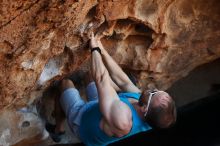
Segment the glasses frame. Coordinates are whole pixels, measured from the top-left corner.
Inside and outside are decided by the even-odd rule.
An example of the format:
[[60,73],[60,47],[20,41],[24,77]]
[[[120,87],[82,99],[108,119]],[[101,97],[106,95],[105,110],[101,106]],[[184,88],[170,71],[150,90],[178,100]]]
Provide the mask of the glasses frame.
[[148,112],[149,106],[151,102],[152,98],[156,93],[161,92],[158,90],[152,90],[154,91],[149,91],[149,94],[151,95],[149,95],[147,104],[146,111],[144,114],[144,117],[146,117]]

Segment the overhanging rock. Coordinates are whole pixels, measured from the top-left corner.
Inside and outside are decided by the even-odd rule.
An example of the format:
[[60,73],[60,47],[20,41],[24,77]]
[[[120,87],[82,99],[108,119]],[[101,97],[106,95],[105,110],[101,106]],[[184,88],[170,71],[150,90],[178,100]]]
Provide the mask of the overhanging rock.
[[54,1],[42,0],[24,1],[20,0],[18,1],[0,1],[0,21],[0,109],[2,113],[9,108],[16,110],[26,106],[33,105],[35,101],[42,97],[42,92],[50,85],[52,81],[57,80],[69,75],[77,70],[89,70],[88,66],[90,54],[88,50],[88,34],[92,31],[104,35],[102,41],[104,45],[117,62],[125,69],[135,74],[139,80],[139,87],[146,88],[156,87],[160,89],[166,89],[179,79],[187,74],[196,67],[216,59],[220,57],[220,2],[217,0],[203,0],[199,1],[193,0],[127,0],[121,1],[99,0],[82,0],[78,1],[62,0]]

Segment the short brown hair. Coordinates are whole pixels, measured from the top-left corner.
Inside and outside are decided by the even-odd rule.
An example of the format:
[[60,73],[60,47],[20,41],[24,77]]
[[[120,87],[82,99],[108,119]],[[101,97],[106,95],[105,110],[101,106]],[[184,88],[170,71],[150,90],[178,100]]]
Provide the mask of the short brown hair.
[[[168,93],[164,92],[163,94],[159,94],[159,92],[157,96],[155,93],[154,97],[155,96],[154,98],[163,98],[167,100],[162,100],[162,102],[161,102],[155,106],[154,105],[153,101],[152,100],[149,106],[148,113],[145,118],[144,116],[146,122],[153,128],[167,128],[174,124],[176,121],[176,108],[174,100],[172,98]],[[143,93],[143,94],[141,97],[139,102],[144,102],[144,104],[146,104],[146,93]],[[143,99],[144,97],[145,99]]]

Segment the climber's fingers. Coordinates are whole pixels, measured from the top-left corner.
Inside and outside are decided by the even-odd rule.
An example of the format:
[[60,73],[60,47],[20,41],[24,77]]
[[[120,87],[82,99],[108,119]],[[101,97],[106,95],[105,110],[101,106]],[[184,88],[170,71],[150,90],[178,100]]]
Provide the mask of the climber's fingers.
[[90,43],[90,47],[93,48],[98,47],[97,39],[95,37],[93,31],[91,34]]

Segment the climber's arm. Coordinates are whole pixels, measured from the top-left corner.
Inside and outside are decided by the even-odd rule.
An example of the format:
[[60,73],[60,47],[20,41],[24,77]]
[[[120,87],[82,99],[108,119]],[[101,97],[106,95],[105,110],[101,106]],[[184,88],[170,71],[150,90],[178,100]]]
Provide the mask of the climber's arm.
[[110,77],[108,72],[103,63],[102,60],[101,56],[99,52],[95,50],[95,51],[92,52],[92,74],[96,84],[98,90],[99,98],[99,102],[100,110],[103,116],[100,126],[103,131],[110,136],[114,136],[119,137],[123,136],[129,133],[132,126],[132,120],[131,111],[129,107],[123,102],[120,100],[116,92],[112,86],[111,85]]
[[140,93],[141,92],[140,89],[137,88],[131,81],[128,77],[123,71],[121,68],[108,53],[104,48],[100,40],[98,40],[98,45],[100,48],[102,52],[102,57],[103,55],[104,62],[110,75],[113,80],[118,86],[122,91],[132,92],[136,92]]
[[118,92],[122,91],[118,86],[111,78],[110,76],[111,87],[112,86],[116,92]]

